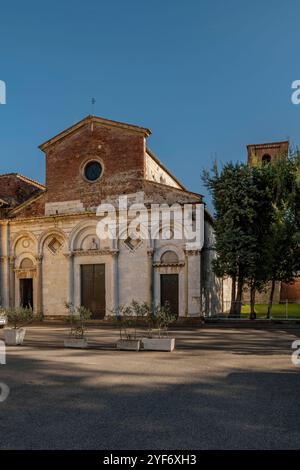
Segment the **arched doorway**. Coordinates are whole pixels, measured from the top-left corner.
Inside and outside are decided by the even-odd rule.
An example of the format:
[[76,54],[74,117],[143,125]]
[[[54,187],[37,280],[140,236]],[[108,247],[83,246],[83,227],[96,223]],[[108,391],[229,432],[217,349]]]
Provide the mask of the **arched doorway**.
[[30,308],[33,310],[34,307],[33,302],[33,278],[29,276],[31,272],[34,267],[32,260],[29,258],[24,258],[20,265],[20,270],[25,273],[20,275],[19,279],[20,287],[20,306],[24,308]]

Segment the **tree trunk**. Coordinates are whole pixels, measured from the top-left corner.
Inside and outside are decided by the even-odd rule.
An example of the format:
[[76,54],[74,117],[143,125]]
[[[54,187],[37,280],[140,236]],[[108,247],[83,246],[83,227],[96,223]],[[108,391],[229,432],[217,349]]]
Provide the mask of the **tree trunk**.
[[235,316],[235,310],[236,292],[236,276],[233,276],[232,279],[231,296],[231,303],[229,316]]
[[276,281],[273,279],[271,284],[271,288],[270,293],[268,307],[267,318],[269,319],[271,317],[273,302],[274,295],[275,289],[275,285]]
[[244,282],[243,278],[239,277],[238,280],[237,292],[235,304],[235,317],[236,317],[240,318],[241,314],[242,299],[243,287]]
[[256,319],[255,304],[255,298],[256,290],[254,286],[252,285],[251,284],[250,295],[250,319],[252,320]]

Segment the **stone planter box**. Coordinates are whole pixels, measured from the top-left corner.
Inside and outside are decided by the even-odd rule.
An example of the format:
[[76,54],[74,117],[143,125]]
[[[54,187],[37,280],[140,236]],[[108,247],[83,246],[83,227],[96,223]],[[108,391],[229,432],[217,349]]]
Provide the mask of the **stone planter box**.
[[19,328],[15,329],[5,328],[4,331],[4,336],[5,344],[9,346],[11,346],[22,345],[25,337],[26,329],[24,328]]
[[118,350],[125,350],[138,351],[140,350],[141,342],[140,340],[119,340],[116,345]]
[[167,351],[172,352],[175,348],[175,338],[142,338],[142,342],[144,350],[159,351]]
[[83,349],[87,348],[88,344],[86,339],[84,338],[78,339],[80,338],[69,338],[64,340],[64,345],[66,348],[70,348]]

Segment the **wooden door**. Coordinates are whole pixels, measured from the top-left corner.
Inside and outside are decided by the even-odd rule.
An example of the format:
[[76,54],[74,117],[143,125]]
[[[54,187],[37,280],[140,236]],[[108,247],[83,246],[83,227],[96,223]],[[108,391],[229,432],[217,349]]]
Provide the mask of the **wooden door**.
[[172,314],[177,315],[178,317],[179,311],[179,303],[178,280],[178,274],[161,274],[160,278],[161,282],[161,307],[168,303]]
[[92,319],[100,319],[104,318],[105,314],[106,307],[105,294],[105,264],[88,264],[86,265],[81,265],[81,305],[89,309],[93,314]]
[[27,278],[25,279],[20,279],[20,303],[21,307],[25,308],[29,308],[33,309],[33,279],[31,278]]

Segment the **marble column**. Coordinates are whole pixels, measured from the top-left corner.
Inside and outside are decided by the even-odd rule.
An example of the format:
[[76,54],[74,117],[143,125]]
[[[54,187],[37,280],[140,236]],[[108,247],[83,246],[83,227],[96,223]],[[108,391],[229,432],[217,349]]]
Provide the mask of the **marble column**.
[[2,242],[1,246],[2,262],[2,278],[1,289],[2,305],[6,308],[10,307],[10,274],[9,251],[9,224],[7,221],[2,223]]
[[114,250],[110,252],[112,256],[111,282],[111,286],[112,312],[109,314],[114,314],[118,311],[119,305],[119,283],[118,262],[118,258],[119,252],[118,250]]
[[153,262],[153,258],[154,250],[149,248],[147,252],[148,256],[148,304],[151,308],[154,307],[154,279]]
[[9,258],[9,284],[10,288],[9,293],[9,302],[10,308],[14,308],[15,306],[15,256],[14,258],[13,256]]
[[75,304],[74,295],[74,252],[70,252],[65,254],[66,257],[68,261],[68,295],[67,302],[74,305]]
[[201,254],[200,250],[186,250],[186,257],[188,264],[187,268],[188,276],[188,302],[187,300],[188,308],[188,316],[200,316],[201,314],[201,260],[200,256]]
[[43,312],[43,292],[42,271],[42,264],[43,256],[41,255],[36,257],[37,277],[36,285],[37,289],[37,293],[36,297],[37,301],[36,312],[40,316]]
[[189,309],[188,300],[188,295],[189,275],[189,269],[188,254],[186,250],[185,253],[185,257],[184,276],[184,313],[187,318],[188,316]]

